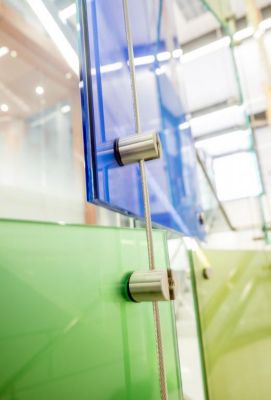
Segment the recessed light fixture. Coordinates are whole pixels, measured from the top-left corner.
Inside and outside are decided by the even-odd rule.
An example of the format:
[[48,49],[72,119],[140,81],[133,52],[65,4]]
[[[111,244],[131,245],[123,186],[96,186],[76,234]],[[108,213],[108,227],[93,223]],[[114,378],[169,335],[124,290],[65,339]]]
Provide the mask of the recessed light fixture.
[[6,53],[7,55],[9,51],[8,47],[4,46],[2,47],[0,47],[0,57],[2,57],[6,55]]
[[69,106],[68,104],[61,107],[61,112],[64,114],[69,113],[71,110],[70,104]]
[[2,112],[8,112],[9,110],[9,108],[7,104],[1,104],[0,109]]
[[16,58],[18,54],[17,55],[17,51],[13,50],[10,52],[10,56],[13,58]]
[[71,72],[67,72],[65,75],[65,77],[68,81],[69,80],[73,77],[72,76]]
[[35,89],[36,94],[40,96],[44,94],[44,88],[41,86],[37,86]]

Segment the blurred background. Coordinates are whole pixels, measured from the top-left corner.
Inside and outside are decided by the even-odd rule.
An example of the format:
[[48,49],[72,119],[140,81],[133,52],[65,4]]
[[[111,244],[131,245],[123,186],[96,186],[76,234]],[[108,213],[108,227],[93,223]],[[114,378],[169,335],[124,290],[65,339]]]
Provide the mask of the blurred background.
[[[262,249],[270,243],[271,213],[271,0],[208,0],[172,0],[181,53],[178,73],[186,99],[187,123],[191,126],[196,148],[201,199],[204,211],[207,236],[203,248]],[[0,218],[25,219],[69,223],[134,226],[134,219],[86,203],[84,161],[79,72],[78,26],[75,0],[0,0]],[[169,250],[172,267],[181,271],[182,279],[181,295],[175,304],[179,336],[183,384],[187,399],[205,399],[195,311],[186,248],[195,250],[196,243],[186,238],[182,240],[169,234]],[[208,262],[203,258],[201,262],[208,267]]]
[[[174,5],[175,22],[182,51],[179,72],[186,98],[188,113],[187,117],[194,136],[197,153],[202,203],[204,208],[209,243],[228,243],[232,246],[236,242],[253,245],[268,241],[271,218],[270,213],[271,169],[269,153],[270,144],[271,90],[270,56],[271,48],[271,2],[249,0],[204,2],[197,0],[187,1],[175,0]],[[86,223],[116,223],[129,224],[125,218],[86,204],[80,99],[79,91],[78,30],[75,2],[70,0],[19,1],[15,0],[1,0],[0,61],[0,217]]]

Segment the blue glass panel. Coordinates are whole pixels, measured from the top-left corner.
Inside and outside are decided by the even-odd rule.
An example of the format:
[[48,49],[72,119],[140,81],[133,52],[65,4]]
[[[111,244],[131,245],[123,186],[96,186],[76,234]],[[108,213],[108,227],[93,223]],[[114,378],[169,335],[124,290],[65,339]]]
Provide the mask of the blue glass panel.
[[[194,147],[190,128],[186,121],[186,115],[179,82],[181,54],[175,33],[170,2],[138,0],[130,0],[129,4],[133,38],[141,121],[143,133],[152,130],[159,132],[162,145],[163,154],[162,159],[146,162],[153,222],[189,235],[203,237],[205,232],[198,220],[198,216],[201,211],[199,200]],[[83,87],[82,94],[84,126],[87,187],[88,200],[137,216],[143,217],[143,204],[139,168],[137,164],[121,167],[115,161],[113,149],[114,139],[135,134],[135,124],[124,20],[122,0],[81,0],[82,74]]]

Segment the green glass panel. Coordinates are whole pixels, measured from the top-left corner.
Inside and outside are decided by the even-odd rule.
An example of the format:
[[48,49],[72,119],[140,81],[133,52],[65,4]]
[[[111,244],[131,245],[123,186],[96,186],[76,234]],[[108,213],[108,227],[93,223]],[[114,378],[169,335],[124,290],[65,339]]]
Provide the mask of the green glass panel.
[[[271,251],[231,251],[209,250],[204,252],[194,252],[192,256],[195,274],[203,342],[210,400],[270,400],[271,390],[271,369],[270,365],[271,353]],[[202,269],[210,266],[214,270],[210,280],[203,279]]]
[[[138,304],[127,301],[125,294],[125,284],[128,272],[148,269],[145,231],[140,229],[128,229],[61,225],[7,221],[0,221],[0,313],[1,317],[0,334],[0,399],[11,400],[82,400],[87,399],[100,400],[160,399],[158,366],[156,352],[154,323],[151,303]],[[165,346],[165,360],[170,400],[181,399],[180,378],[172,305],[169,301],[160,306],[163,339]],[[160,268],[168,268],[168,258],[164,231],[155,231],[154,238],[156,261]]]

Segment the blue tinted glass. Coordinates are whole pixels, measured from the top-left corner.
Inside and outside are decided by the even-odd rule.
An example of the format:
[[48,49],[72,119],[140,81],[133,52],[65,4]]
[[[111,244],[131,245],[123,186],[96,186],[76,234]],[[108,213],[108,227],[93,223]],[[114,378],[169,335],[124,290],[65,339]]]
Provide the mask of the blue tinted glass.
[[[197,188],[196,161],[190,128],[186,121],[184,105],[181,96],[181,89],[179,83],[181,54],[175,33],[170,2],[137,0],[130,0],[129,4],[133,38],[141,121],[143,133],[152,130],[159,132],[162,145],[163,154],[160,160],[146,162],[153,222],[190,235],[203,237],[203,228],[197,219],[201,210]],[[137,164],[120,167],[115,160],[113,148],[115,138],[135,135],[135,124],[124,20],[122,4],[122,0],[87,0],[81,2],[82,9],[81,30],[83,40],[82,53],[83,68],[82,73],[83,87],[82,94],[85,130],[85,147],[88,200],[104,204],[111,208],[141,217],[144,215],[139,168]]]

